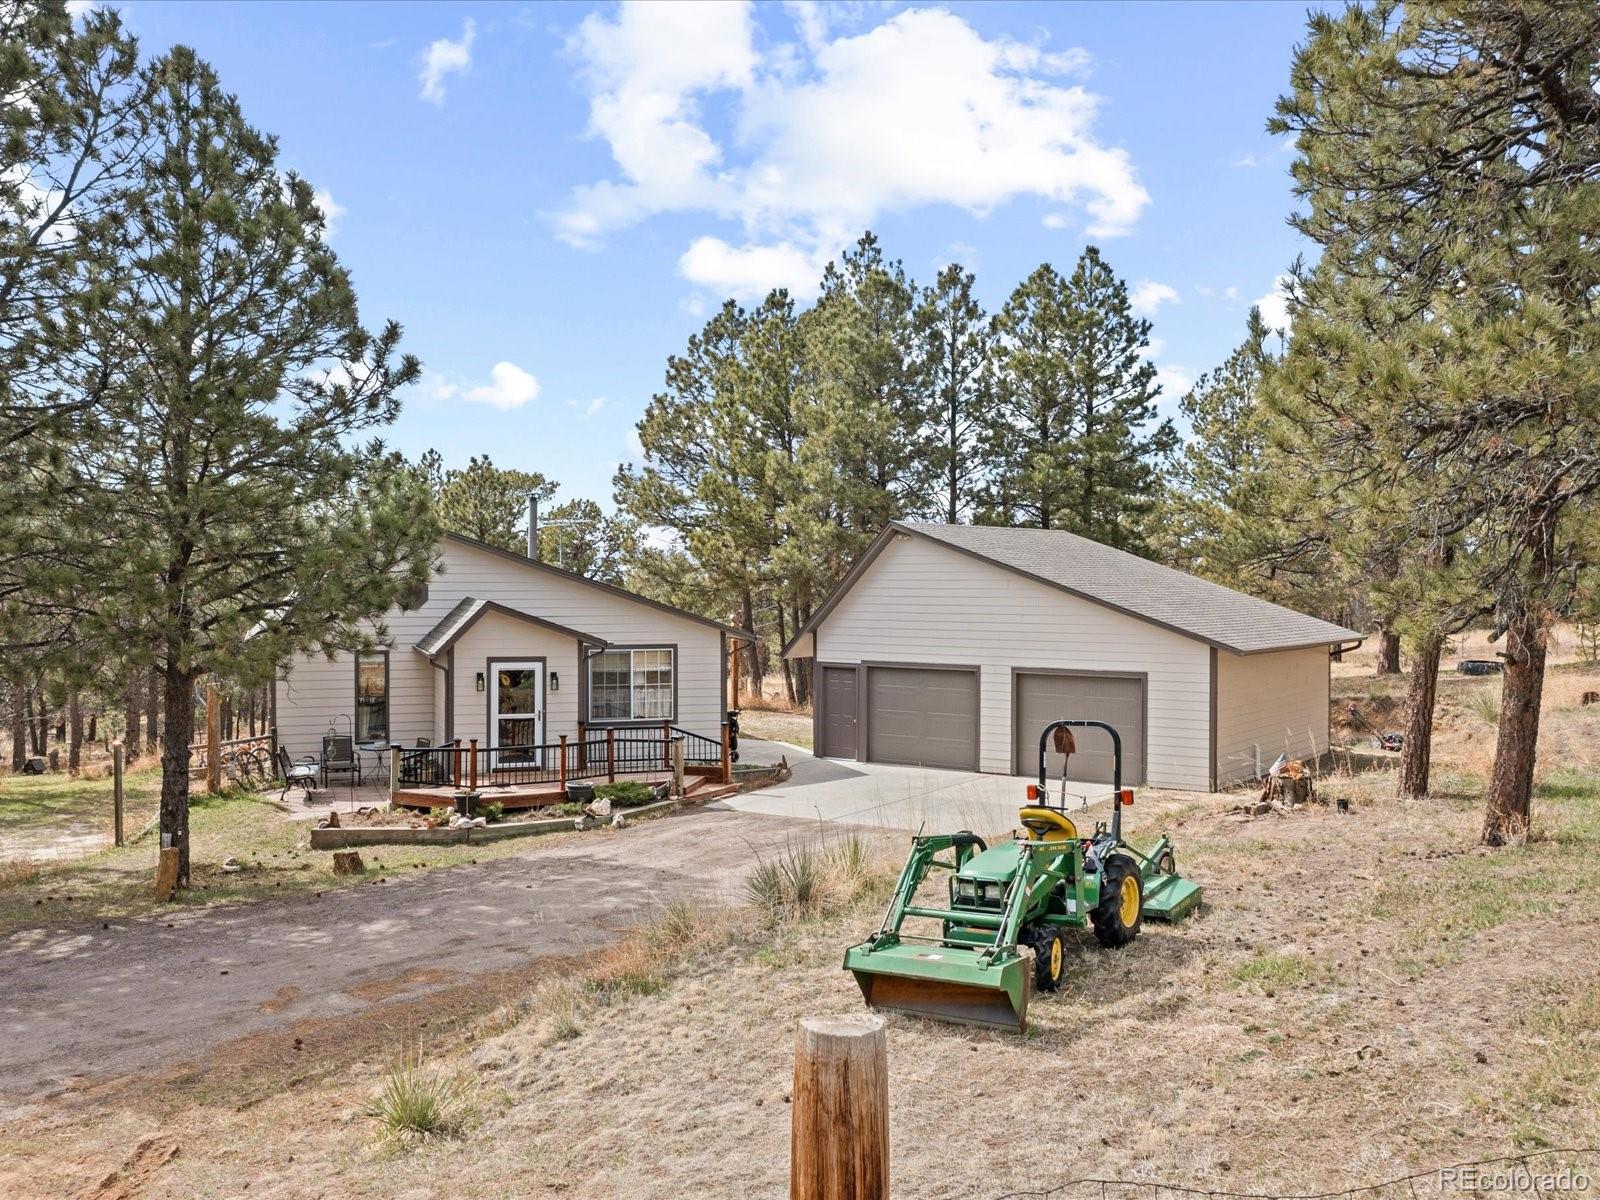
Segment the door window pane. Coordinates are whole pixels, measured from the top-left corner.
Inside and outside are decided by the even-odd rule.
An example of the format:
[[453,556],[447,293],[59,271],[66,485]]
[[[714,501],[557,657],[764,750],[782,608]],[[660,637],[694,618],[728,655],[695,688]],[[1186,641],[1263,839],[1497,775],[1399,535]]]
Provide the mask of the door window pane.
[[498,707],[501,714],[533,715],[536,710],[536,668],[503,668],[498,671]]
[[388,681],[388,654],[360,655],[357,660],[356,677],[355,740],[359,742],[387,741],[389,737],[387,693]]

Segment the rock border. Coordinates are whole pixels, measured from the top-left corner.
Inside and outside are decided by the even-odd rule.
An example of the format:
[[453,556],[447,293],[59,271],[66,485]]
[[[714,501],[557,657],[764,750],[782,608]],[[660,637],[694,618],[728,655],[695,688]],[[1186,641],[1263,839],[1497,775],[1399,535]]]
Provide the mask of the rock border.
[[[356,847],[396,844],[405,845],[445,845],[487,842],[575,830],[582,827],[580,817],[563,816],[536,820],[502,822],[482,827],[449,828],[369,827],[312,828],[310,845],[312,850],[332,850]],[[667,811],[683,805],[680,799],[669,799],[629,809],[614,810],[630,820]],[[708,795],[702,799],[721,798]]]

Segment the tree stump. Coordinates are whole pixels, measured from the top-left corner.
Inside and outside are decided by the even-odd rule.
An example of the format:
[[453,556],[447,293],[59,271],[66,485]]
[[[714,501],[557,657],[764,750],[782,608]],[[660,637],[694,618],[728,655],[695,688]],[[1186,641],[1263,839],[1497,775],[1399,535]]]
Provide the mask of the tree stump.
[[887,1042],[883,1018],[862,1013],[802,1020],[796,1034],[792,1105],[791,1162],[791,1200],[886,1200],[889,1195],[889,1155]]
[[1286,770],[1282,773],[1267,778],[1260,800],[1280,808],[1292,808],[1312,802],[1315,798],[1313,779],[1310,775],[1302,772],[1293,774]]
[[180,862],[180,850],[175,847],[164,847],[159,850],[158,864],[154,892],[155,897],[162,902],[169,902],[174,898],[178,885]]
[[333,870],[336,875],[356,875],[365,873],[365,866],[359,852],[352,850],[347,851],[335,851],[333,858]]

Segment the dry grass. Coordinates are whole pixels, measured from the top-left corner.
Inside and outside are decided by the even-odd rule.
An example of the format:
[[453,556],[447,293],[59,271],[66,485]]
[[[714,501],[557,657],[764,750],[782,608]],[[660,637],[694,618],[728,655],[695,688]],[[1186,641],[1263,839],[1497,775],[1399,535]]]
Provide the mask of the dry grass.
[[[1026,1038],[891,1017],[891,1142],[897,1196],[983,1198],[1081,1175],[1157,1178],[1210,1189],[1313,1191],[1539,1146],[1600,1144],[1600,970],[1591,945],[1600,914],[1600,712],[1569,699],[1599,685],[1600,672],[1562,669],[1550,681],[1534,839],[1524,847],[1488,850],[1475,846],[1485,749],[1493,746],[1468,697],[1499,682],[1450,676],[1442,685],[1435,798],[1397,802],[1388,773],[1324,775],[1318,791],[1351,799],[1348,816],[1324,807],[1290,817],[1230,817],[1231,798],[1140,793],[1133,839],[1171,829],[1185,870],[1208,889],[1202,912],[1176,928],[1152,924],[1126,951],[1102,951],[1089,936],[1071,939],[1066,988],[1033,1004]],[[842,948],[876,925],[893,869],[865,843],[843,837],[814,852],[808,869],[772,858],[777,901],[728,909],[667,904],[656,921],[505,1010],[458,1048],[436,1042],[429,1068],[471,1083],[478,1118],[457,1138],[423,1138],[407,1155],[382,1154],[361,1114],[385,1074],[380,1062],[244,1109],[198,1101],[156,1117],[155,1126],[185,1147],[142,1195],[159,1200],[210,1194],[221,1177],[235,1194],[356,1198],[550,1196],[585,1198],[768,1197],[785,1191],[793,1024],[800,1016],[858,1010],[860,993],[839,966]],[[62,1178],[43,1194],[76,1195],[153,1129],[149,1108],[13,1117],[0,1141],[0,1185],[12,1163],[50,1161]],[[808,904],[797,903],[794,875],[809,873]],[[1018,1153],[1018,1129],[1049,1154]]]

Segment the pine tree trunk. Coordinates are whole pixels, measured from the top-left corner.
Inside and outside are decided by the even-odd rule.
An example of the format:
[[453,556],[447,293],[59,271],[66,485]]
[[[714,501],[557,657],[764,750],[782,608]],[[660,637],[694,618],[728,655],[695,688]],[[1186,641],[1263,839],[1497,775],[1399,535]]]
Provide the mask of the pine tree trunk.
[[1408,714],[1401,754],[1399,794],[1405,797],[1422,797],[1428,794],[1431,762],[1431,741],[1437,689],[1438,670],[1443,642],[1441,638],[1431,638],[1416,649],[1413,655],[1408,689],[1407,710]]
[[160,725],[159,721],[162,693],[162,677],[156,669],[152,668],[146,684],[146,701],[145,743],[151,752],[155,752],[160,742]]
[[13,684],[11,690],[11,763],[13,772],[20,772],[25,764],[28,756],[28,697],[27,690],[22,684]]
[[792,707],[796,702],[796,688],[790,660],[781,656],[781,648],[786,645],[788,640],[786,616],[784,606],[780,597],[777,603],[778,641],[780,649],[780,668],[782,672],[787,699]]
[[98,742],[98,712],[90,712],[88,716],[87,732],[85,736],[88,743],[92,745]]
[[124,741],[126,760],[130,762],[137,758],[141,752],[141,735],[140,724],[141,716],[138,683],[129,684],[126,697]]
[[1487,796],[1482,842],[1488,845],[1503,845],[1526,838],[1531,820],[1531,797],[1549,633],[1537,615],[1521,616],[1509,625],[1495,755]]
[[48,714],[42,683],[33,690],[33,695],[36,702],[36,714],[30,722],[34,756],[41,757],[46,753],[48,722]]
[[161,846],[179,849],[178,880],[181,887],[188,887],[190,876],[188,815],[190,789],[189,759],[194,727],[194,677],[176,665],[176,655],[171,655],[163,675],[164,713],[162,751],[162,779],[160,809]]
[[1381,632],[1377,668],[1378,675],[1400,674],[1401,670],[1400,653],[1400,639],[1399,634],[1386,629]]
[[68,724],[69,728],[68,767],[69,773],[75,774],[80,770],[84,728],[80,695],[77,690],[71,690],[68,696]]

